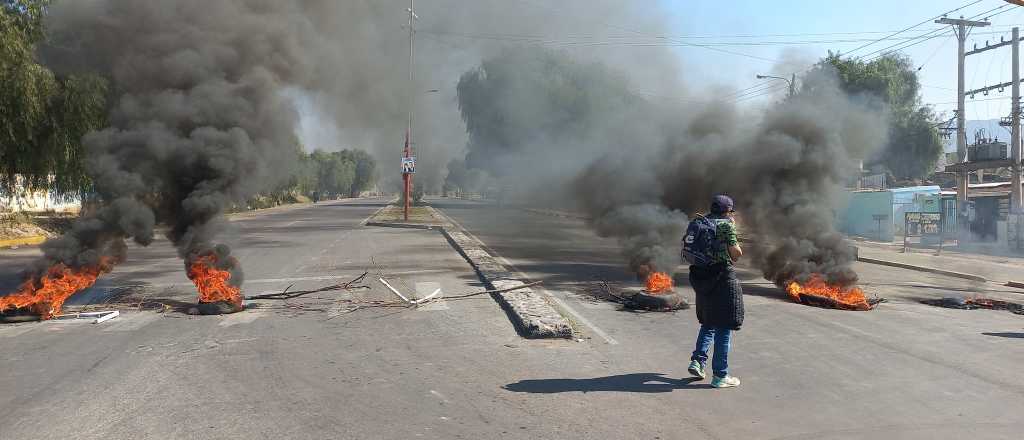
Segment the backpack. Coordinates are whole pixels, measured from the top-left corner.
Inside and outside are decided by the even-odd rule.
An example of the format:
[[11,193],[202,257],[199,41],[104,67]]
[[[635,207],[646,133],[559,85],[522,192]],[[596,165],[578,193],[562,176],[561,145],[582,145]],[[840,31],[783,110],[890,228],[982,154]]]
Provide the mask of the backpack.
[[681,256],[682,260],[696,266],[705,268],[709,267],[715,263],[715,254],[721,251],[721,244],[717,238],[717,223],[714,219],[710,219],[701,215],[697,215],[689,224],[683,239],[682,244]]

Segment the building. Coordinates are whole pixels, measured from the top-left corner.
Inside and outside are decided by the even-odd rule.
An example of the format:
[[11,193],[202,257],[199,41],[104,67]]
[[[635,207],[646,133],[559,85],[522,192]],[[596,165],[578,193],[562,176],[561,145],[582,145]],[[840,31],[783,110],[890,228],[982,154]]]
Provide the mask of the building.
[[840,230],[846,234],[884,241],[893,241],[897,235],[903,235],[905,213],[914,211],[927,212],[943,212],[940,186],[916,186],[911,187],[870,190],[860,190],[849,192],[846,209],[839,211],[838,221]]

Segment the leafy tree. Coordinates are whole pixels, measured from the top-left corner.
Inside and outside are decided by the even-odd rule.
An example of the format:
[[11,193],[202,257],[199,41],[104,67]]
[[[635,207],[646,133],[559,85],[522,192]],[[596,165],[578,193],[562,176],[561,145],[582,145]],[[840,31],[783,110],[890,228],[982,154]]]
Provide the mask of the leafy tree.
[[355,171],[356,167],[355,163],[345,157],[339,152],[325,152],[321,150],[316,150],[311,155],[311,159],[316,163],[317,169],[317,190],[322,193],[335,195],[338,194],[350,194],[355,178]]
[[368,153],[362,150],[343,150],[340,153],[343,158],[355,164],[355,172],[353,181],[350,192],[350,197],[357,197],[361,192],[372,188],[376,180],[376,163],[374,158]]
[[863,98],[874,103],[880,111],[890,113],[889,142],[875,157],[867,158],[868,164],[880,163],[886,166],[897,179],[920,179],[930,175],[943,150],[937,127],[938,119],[931,108],[921,104],[918,75],[909,58],[899,54],[889,54],[868,62],[857,59],[844,59],[839,54],[829,53],[806,76],[800,93],[811,93],[831,80],[834,74],[840,88],[849,95]]
[[107,81],[96,75],[57,75],[36,61],[35,48],[44,42],[43,18],[50,0],[0,0],[0,190],[13,194],[19,175],[27,190],[47,188],[59,195],[68,195],[87,188],[89,181],[83,167],[81,138],[90,131],[103,127],[106,123]]

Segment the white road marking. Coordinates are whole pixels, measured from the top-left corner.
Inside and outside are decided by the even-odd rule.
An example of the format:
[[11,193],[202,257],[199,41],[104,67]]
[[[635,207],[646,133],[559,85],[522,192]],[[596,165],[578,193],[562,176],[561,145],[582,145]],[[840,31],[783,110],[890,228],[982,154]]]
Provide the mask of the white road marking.
[[[613,338],[595,325],[570,306],[564,301],[554,295],[543,287],[538,286],[534,288],[540,291],[557,304],[561,308],[568,313],[578,322],[589,328],[596,334],[606,341],[610,345],[619,345],[618,341]],[[497,260],[521,277],[523,282],[529,282],[530,278],[509,261],[492,248],[485,245],[483,241],[471,233],[464,227],[453,219],[445,214],[441,213],[448,221],[456,226],[464,233],[478,244],[483,249],[487,250]]]

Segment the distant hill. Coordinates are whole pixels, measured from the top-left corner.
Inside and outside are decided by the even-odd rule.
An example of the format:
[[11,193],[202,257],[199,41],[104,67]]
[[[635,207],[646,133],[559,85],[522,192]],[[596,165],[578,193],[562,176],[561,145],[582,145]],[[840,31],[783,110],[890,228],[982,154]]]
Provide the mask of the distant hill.
[[[998,125],[999,119],[991,119],[987,120],[966,120],[966,129],[967,143],[970,144],[974,143],[975,135],[979,129],[985,129],[985,136],[1005,141],[1008,141],[1010,137],[1009,127],[1002,127]],[[956,152],[956,134],[954,130],[949,139],[944,139],[944,151],[949,152]]]

